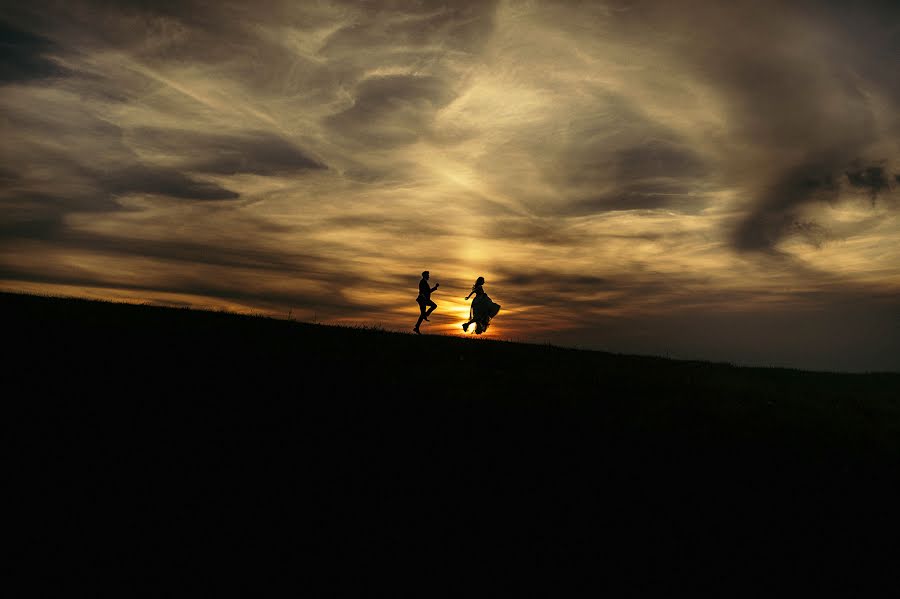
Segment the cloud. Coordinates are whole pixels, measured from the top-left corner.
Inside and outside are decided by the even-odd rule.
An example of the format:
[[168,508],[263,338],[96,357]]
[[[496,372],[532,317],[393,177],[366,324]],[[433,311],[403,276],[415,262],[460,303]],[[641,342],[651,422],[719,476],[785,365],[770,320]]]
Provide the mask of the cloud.
[[[766,19],[765,8],[742,5],[737,11],[713,15],[719,19],[717,37],[727,31],[729,43],[715,52],[710,44],[700,42],[688,53],[698,73],[715,86],[725,101],[734,153],[723,161],[724,170],[740,184],[751,199],[745,214],[734,230],[733,247],[740,251],[777,252],[780,242],[798,231],[806,237],[811,230],[800,222],[811,222],[800,214],[814,204],[835,203],[845,195],[840,180],[846,171],[853,186],[860,176],[848,174],[852,164],[869,163],[893,157],[882,141],[890,134],[879,123],[878,110],[870,95],[880,81],[862,81],[858,65],[841,57],[849,48],[841,38],[844,32],[832,11],[811,11],[809,6],[799,5],[776,21]],[[884,27],[873,22],[871,27]]]
[[3,59],[0,63],[0,85],[15,82],[24,82],[52,77],[59,77],[68,74],[68,70],[61,66],[51,58],[52,54],[60,50],[50,39],[19,29],[12,25],[0,20],[0,48],[3,54]]
[[370,146],[386,148],[413,143],[426,133],[437,110],[452,100],[453,95],[442,80],[428,76],[393,75],[362,80],[354,91],[354,99],[351,107],[327,118],[326,123],[330,129],[354,141]]
[[137,165],[99,176],[98,181],[102,190],[115,195],[134,193],[142,193],[157,194],[176,198],[196,200],[226,200],[239,198],[239,194],[212,183],[194,180],[180,172],[170,169],[148,167],[144,165]]
[[387,58],[392,63],[405,63],[419,67],[432,66],[450,53],[475,53],[481,50],[488,41],[495,24],[496,1],[470,0],[443,4],[415,3],[380,1],[361,3],[350,1],[338,3],[350,11],[344,18],[344,24],[336,28],[321,47],[321,54],[349,65],[365,64],[370,69],[373,57],[359,54],[359,48],[368,48],[379,59]]
[[735,232],[734,242],[736,249],[763,251],[773,249],[785,234],[796,229],[797,221],[793,211],[810,202],[832,200],[837,197],[838,186],[833,176],[836,167],[828,162],[807,164],[783,172],[775,183],[761,194],[763,199],[741,223]]
[[177,160],[181,168],[191,171],[226,175],[243,174],[268,175],[293,174],[308,170],[325,169],[325,165],[305,153],[289,141],[275,134],[264,131],[242,131],[232,134],[215,134],[177,129],[151,128],[139,128],[129,133],[129,142],[140,148],[166,156],[168,160]]
[[[842,199],[846,201],[850,190],[863,190],[873,203],[879,195],[890,191],[890,186],[882,166],[852,167],[852,170],[843,170],[844,160],[827,160],[812,162],[781,172],[780,177],[773,185],[761,191],[756,205],[743,219],[734,233],[734,248],[743,251],[775,252],[780,241],[793,235],[798,235],[817,247],[832,236],[824,226],[802,216],[803,210],[813,204],[834,205]],[[853,160],[851,164],[858,165],[858,161]]]
[[674,132],[664,130],[657,123],[636,119],[629,126],[636,130],[628,135],[618,133],[622,140],[592,139],[591,135],[580,136],[545,168],[545,177],[569,196],[570,201],[564,206],[552,206],[555,214],[586,214],[617,210],[642,210],[658,208],[683,209],[689,211],[702,207],[702,201],[698,197],[704,186],[702,179],[709,169],[703,158],[677,138]]
[[10,183],[18,179],[19,179],[19,175],[15,172],[10,169],[0,167],[0,183]]
[[878,194],[889,188],[888,180],[885,175],[885,171],[883,167],[879,166],[869,166],[865,168],[859,168],[852,170],[846,172],[847,179],[853,187],[866,190],[873,202],[874,202]]

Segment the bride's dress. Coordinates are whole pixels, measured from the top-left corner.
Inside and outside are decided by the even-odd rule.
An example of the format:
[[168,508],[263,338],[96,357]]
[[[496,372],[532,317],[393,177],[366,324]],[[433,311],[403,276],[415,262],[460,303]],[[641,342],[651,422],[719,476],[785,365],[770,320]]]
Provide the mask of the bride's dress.
[[487,330],[490,324],[491,319],[495,317],[501,308],[499,304],[494,303],[486,293],[481,292],[472,300],[470,311],[470,321],[475,321],[476,325],[475,334],[481,334]]

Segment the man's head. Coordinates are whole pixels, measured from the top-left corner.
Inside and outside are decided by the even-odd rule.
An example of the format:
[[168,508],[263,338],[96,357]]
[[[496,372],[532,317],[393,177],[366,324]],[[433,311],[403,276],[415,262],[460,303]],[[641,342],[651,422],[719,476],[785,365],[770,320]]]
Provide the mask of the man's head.
[[428,279],[430,275],[429,270],[428,272],[427,270],[422,272],[422,276],[424,279]]

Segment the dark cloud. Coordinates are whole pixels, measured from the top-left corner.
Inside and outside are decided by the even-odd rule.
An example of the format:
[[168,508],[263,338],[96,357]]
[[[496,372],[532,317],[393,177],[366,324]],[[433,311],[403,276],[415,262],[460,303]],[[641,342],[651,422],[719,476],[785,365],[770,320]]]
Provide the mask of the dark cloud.
[[20,178],[18,174],[11,170],[6,168],[0,167],[0,184],[5,184],[13,182]]
[[878,195],[878,194],[889,188],[889,183],[883,167],[879,166],[871,166],[864,168],[859,168],[847,171],[846,175],[849,182],[853,187],[866,190],[873,203]]
[[[117,198],[131,194],[151,194],[191,201],[232,200],[239,198],[239,194],[216,183],[199,179],[188,173],[185,167],[149,164],[142,160],[126,142],[126,131],[120,127],[81,110],[67,106],[62,111],[53,103],[27,113],[14,114],[11,119],[18,127],[14,130],[28,132],[15,140],[16,150],[5,157],[10,169],[17,169],[0,191],[0,204],[6,214],[8,225],[0,231],[3,237],[34,237],[43,232],[49,239],[59,236],[66,214],[112,212],[122,210]],[[215,154],[200,154],[205,148],[187,148],[183,150],[195,160],[202,155],[211,160]],[[252,156],[266,155],[258,150]]]
[[129,133],[129,141],[140,147],[162,153],[171,158],[178,158],[184,170],[225,175],[244,173],[263,175],[294,174],[306,170],[317,170],[326,168],[324,164],[310,156],[282,137],[263,131],[245,131],[234,134],[213,134],[177,129],[143,128]]
[[49,55],[60,50],[51,40],[17,28],[9,23],[0,20],[0,53],[3,57],[0,61],[0,84],[14,82],[22,82],[50,77],[56,77],[66,75],[68,71],[51,59]]
[[[335,16],[328,10],[301,10],[295,3],[272,0],[250,4],[224,1],[212,5],[201,0],[148,2],[137,0],[110,1],[104,0],[72,0],[54,4],[53,11],[41,6],[18,5],[14,10],[16,22],[34,32],[47,34],[62,51],[84,53],[111,51],[125,54],[151,66],[182,63],[227,70],[234,79],[256,90],[276,90],[281,93],[304,93],[323,85],[334,85],[334,78],[316,62],[300,56],[289,46],[261,33],[266,27],[292,28],[303,32],[325,25]],[[94,72],[92,77],[103,78],[109,74]],[[114,78],[106,83],[114,88],[116,82]]]
[[79,272],[72,269],[50,268],[43,274],[0,262],[0,279],[12,279],[25,282],[44,283],[101,289],[136,291],[154,294],[161,293],[188,294],[200,297],[211,297],[238,302],[243,302],[284,313],[289,308],[308,311],[317,310],[323,318],[365,316],[370,307],[358,305],[332,292],[308,293],[260,287],[249,280],[238,277],[227,280],[211,278],[173,276],[163,281],[155,280],[151,283],[134,283],[111,277],[100,276],[92,272]]
[[415,142],[426,133],[437,109],[451,101],[454,95],[445,82],[436,77],[422,76],[394,75],[364,79],[355,89],[353,104],[350,108],[329,117],[326,122],[332,130],[364,145],[387,148]]
[[157,194],[176,198],[196,200],[224,200],[237,199],[240,195],[216,184],[193,179],[176,170],[142,165],[137,165],[100,176],[99,181],[104,191],[114,195],[125,195],[131,193],[142,193]]
[[817,248],[833,236],[824,225],[799,215],[804,208],[814,204],[823,206],[835,204],[844,194],[842,182],[846,181],[851,189],[862,190],[868,195],[873,204],[879,195],[890,191],[890,185],[882,166],[876,165],[861,167],[853,160],[851,170],[842,170],[842,166],[835,160],[823,160],[784,170],[774,184],[760,192],[755,205],[736,228],[733,239],[734,247],[741,251],[777,252],[777,244],[786,237],[798,236]]
[[555,219],[536,217],[514,217],[494,216],[490,222],[490,236],[495,239],[545,244],[549,246],[563,246],[586,241],[586,234],[575,230],[571,226],[565,219]]
[[4,215],[3,224],[0,228],[0,241],[11,239],[54,239],[66,228],[65,221],[66,215],[74,213],[100,213],[120,210],[121,207],[112,196],[98,197],[91,195],[56,194],[27,192],[12,189],[0,191],[0,209]]
[[[632,9],[615,13],[614,20],[629,38],[653,23],[662,25],[666,31],[691,32],[664,39],[657,48],[673,58],[679,72],[711,89],[717,110],[723,111],[722,127],[711,140],[720,146],[713,168],[721,185],[738,187],[747,198],[746,211],[731,234],[735,250],[773,252],[786,235],[821,237],[821,231],[800,213],[822,200],[838,201],[845,174],[895,156],[884,155],[884,141],[896,136],[900,122],[895,115],[885,116],[880,103],[894,104],[900,100],[900,80],[897,69],[884,69],[883,65],[896,61],[900,48],[895,31],[897,9],[878,2],[853,3],[799,2],[789,6],[767,2],[734,2],[726,4],[687,1],[676,6],[661,2],[635,2]],[[884,188],[884,182],[873,179],[862,184],[877,193]],[[717,179],[699,172],[696,180],[712,183]],[[853,170],[854,160],[863,163]]]
[[44,215],[36,214],[32,209],[31,214],[17,214],[11,210],[4,208],[4,221],[0,223],[0,241],[11,239],[49,239],[55,237],[64,228],[61,216],[57,214]]
[[612,157],[611,168],[592,173],[590,168],[581,173],[572,173],[570,180],[577,183],[589,182],[592,175],[597,177],[595,184],[600,185],[600,179],[614,182],[614,188],[610,191],[587,197],[574,199],[565,211],[571,215],[596,213],[620,210],[647,210],[661,208],[692,212],[702,209],[703,203],[697,196],[703,188],[702,178],[710,169],[692,149],[670,140],[653,139],[615,152]]
[[790,224],[784,230],[789,235],[796,235],[800,237],[809,244],[819,248],[827,241],[832,238],[832,234],[825,227],[814,221],[795,219],[791,219]]
[[748,216],[744,218],[735,231],[733,242],[736,249],[743,251],[772,251],[780,240],[791,231],[803,230],[796,227],[797,221],[795,210],[810,202],[832,200],[837,197],[838,185],[834,175],[836,170],[834,164],[828,161],[816,162],[786,170],[775,183],[762,193],[757,205]]
[[605,91],[596,94],[597,112],[572,116],[559,133],[545,141],[536,140],[540,151],[540,170],[542,178],[556,190],[564,202],[535,201],[528,206],[538,214],[547,217],[554,215],[584,215],[620,210],[642,210],[662,208],[692,212],[702,209],[704,202],[701,195],[715,180],[714,167],[670,124],[640,113],[625,96]]
[[662,139],[652,139],[617,152],[616,158],[617,166],[617,182],[624,184],[647,179],[669,179],[698,178],[706,174],[709,169],[695,151],[685,145]]
[[556,216],[579,216],[625,210],[649,210],[662,208],[690,213],[701,210],[706,202],[701,197],[708,184],[700,179],[707,167],[691,150],[681,150],[673,143],[658,143],[629,148],[623,151],[597,146],[590,141],[578,150],[569,149],[562,161],[554,161],[547,176],[567,199],[564,203],[537,203],[531,206],[536,214],[549,218]]

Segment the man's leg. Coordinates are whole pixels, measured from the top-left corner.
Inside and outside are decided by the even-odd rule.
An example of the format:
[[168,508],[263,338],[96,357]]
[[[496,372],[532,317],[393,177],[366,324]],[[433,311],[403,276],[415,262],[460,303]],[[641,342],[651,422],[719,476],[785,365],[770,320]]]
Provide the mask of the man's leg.
[[437,307],[437,306],[432,300],[428,300],[427,304],[431,307],[424,314],[425,321],[429,319],[428,318],[431,314]]
[[420,315],[414,328],[414,331],[418,332],[421,324],[425,317],[426,310],[426,306],[424,302],[418,302],[420,309]]

